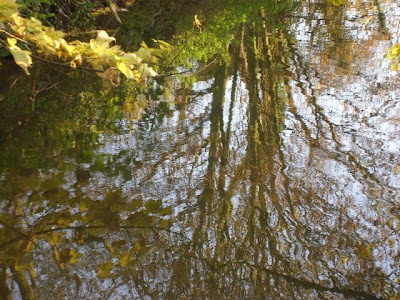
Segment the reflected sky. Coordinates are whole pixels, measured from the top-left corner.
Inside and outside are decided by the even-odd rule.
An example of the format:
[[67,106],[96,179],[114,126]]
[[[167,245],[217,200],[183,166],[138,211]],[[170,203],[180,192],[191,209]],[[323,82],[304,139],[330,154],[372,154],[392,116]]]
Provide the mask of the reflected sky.
[[[385,57],[386,50],[399,36],[400,7],[393,1],[372,5],[370,1],[351,1],[345,6],[336,7],[325,3],[310,1],[298,6],[294,11],[272,15],[261,9],[259,18],[238,27],[235,41],[229,47],[230,60],[218,63],[188,91],[178,88],[167,98],[161,97],[148,107],[140,121],[125,119],[118,121],[119,134],[104,132],[99,135],[95,155],[103,160],[105,167],[94,169],[90,163],[82,163],[71,155],[72,168],[61,171],[54,167],[42,177],[62,174],[56,190],[58,197],[69,201],[38,213],[32,213],[32,195],[38,194],[37,201],[51,202],[55,189],[32,188],[13,196],[21,202],[19,230],[27,230],[26,224],[39,224],[51,210],[67,213],[72,220],[66,228],[64,249],[74,249],[81,254],[75,263],[71,263],[72,251],[60,251],[57,265],[57,243],[42,235],[56,229],[41,229],[35,250],[34,267],[37,274],[33,290],[45,300],[55,288],[60,296],[83,299],[94,297],[136,299],[398,299],[400,291],[399,241],[400,157],[400,94],[399,75],[390,69],[390,62]],[[12,184],[13,175],[5,173],[1,178],[3,186]],[[82,218],[105,203],[109,203],[89,220]],[[18,204],[3,203],[1,210],[5,214]],[[165,213],[154,200],[161,200],[162,208],[171,208],[171,213]],[[56,278],[53,288],[46,283],[49,277]],[[108,231],[95,232],[108,222]],[[1,268],[4,275],[8,262],[5,258]],[[114,266],[109,277],[106,262]],[[65,267],[58,268],[63,252]],[[102,223],[95,219],[107,211]],[[167,107],[167,113],[160,109],[160,103]],[[170,222],[170,227],[163,227],[163,220]],[[145,227],[144,219],[152,224]]]

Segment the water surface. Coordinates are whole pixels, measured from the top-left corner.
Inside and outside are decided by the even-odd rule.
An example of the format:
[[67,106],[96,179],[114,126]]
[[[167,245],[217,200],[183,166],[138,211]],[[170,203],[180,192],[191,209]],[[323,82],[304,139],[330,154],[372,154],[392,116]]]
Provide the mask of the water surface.
[[[211,42],[215,47],[198,54],[205,62],[192,55],[190,62],[200,72],[168,81],[170,89],[162,86],[140,96],[128,85],[109,91],[79,86],[80,79],[66,79],[58,91],[41,83],[43,91],[34,97],[9,83],[3,83],[9,96],[2,102],[1,153],[0,251],[1,291],[17,299],[262,299],[398,299],[400,295],[399,233],[400,193],[400,83],[398,73],[392,71],[384,52],[399,36],[400,8],[396,1],[350,1],[344,6],[310,1],[288,9],[268,4],[253,3],[256,14],[241,20],[229,6],[209,16],[204,11],[204,33],[187,29],[190,34],[187,44]],[[232,20],[219,25],[228,15]]]

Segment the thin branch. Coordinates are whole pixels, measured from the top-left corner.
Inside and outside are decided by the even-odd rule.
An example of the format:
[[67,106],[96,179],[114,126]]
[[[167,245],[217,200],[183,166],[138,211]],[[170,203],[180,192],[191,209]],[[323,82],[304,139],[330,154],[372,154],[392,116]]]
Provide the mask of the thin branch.
[[[32,233],[35,235],[41,235],[53,232],[61,231],[66,230],[72,230],[103,229],[107,229],[107,226],[94,225],[92,226],[71,226],[54,228],[40,231]],[[163,231],[167,232],[171,234],[177,235],[189,241],[192,240],[182,233],[173,231],[169,229],[157,226],[144,226],[128,225],[123,226],[119,226],[119,228],[126,229],[146,229]],[[0,249],[4,248],[4,247],[20,240],[21,240],[21,237],[18,237],[0,245]],[[36,245],[29,237],[8,226],[5,223],[4,225],[17,232],[24,238],[28,239]]]
[[28,43],[28,42],[6,31],[7,30],[0,29],[0,33],[1,32],[7,35],[20,41],[24,43]]
[[170,76],[181,75],[187,74],[192,75],[199,73],[200,73],[209,67],[216,62],[216,61],[219,57],[219,53],[212,61],[202,68],[198,70],[194,71],[189,71],[191,70],[181,72],[165,74],[155,76],[155,78],[168,77]]
[[[37,232],[34,234],[39,235],[58,231],[67,230],[74,230],[81,229],[79,230],[94,229],[105,229],[109,227],[105,226],[97,225],[94,225],[90,226],[71,226],[59,228],[50,229],[42,231]],[[163,227],[155,226],[145,226],[129,225],[125,225],[123,226],[119,226],[119,228],[126,229],[146,229],[164,231],[173,234],[178,235],[184,238],[189,241],[191,241],[190,238],[179,232],[176,232]]]
[[[29,240],[31,242],[37,247],[39,246],[27,235],[7,224],[0,220],[0,224],[1,224],[11,230],[15,232],[25,239]],[[19,238],[18,240],[20,240]]]

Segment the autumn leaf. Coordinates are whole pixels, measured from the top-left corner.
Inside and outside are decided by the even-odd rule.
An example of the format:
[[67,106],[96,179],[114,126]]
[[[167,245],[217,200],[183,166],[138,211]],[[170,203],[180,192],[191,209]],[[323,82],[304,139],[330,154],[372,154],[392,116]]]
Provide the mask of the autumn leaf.
[[329,3],[330,1],[333,5],[338,6],[339,6],[345,3],[345,0],[330,0]]
[[153,77],[157,76],[157,73],[150,67],[145,63],[146,64],[143,64],[139,67],[139,71],[141,75],[140,77],[149,77],[147,76]]
[[199,30],[201,34],[202,31],[202,25],[197,16],[197,13],[194,17],[194,23],[193,21],[194,26],[196,26]]
[[139,57],[134,53],[126,53],[121,56],[116,58],[119,60],[121,60],[121,61],[129,66],[134,65],[139,65],[143,60],[143,59]]
[[110,67],[104,72],[102,76],[102,80],[103,88],[105,88],[118,87],[120,83],[120,71],[117,69],[113,67]]
[[117,62],[117,68],[129,79],[135,79],[135,76],[133,72],[127,64],[123,62]]
[[7,20],[14,14],[18,12],[18,8],[19,6],[16,2],[15,0],[0,0],[0,22],[3,22]]
[[105,30],[99,30],[96,39],[91,39],[90,41],[90,45],[91,49],[100,54],[103,53],[104,50],[109,47],[109,44],[114,41],[115,41],[115,38],[108,36],[107,32],[103,31]]
[[[74,69],[81,66],[85,61],[91,65],[96,72],[102,78],[104,87],[111,87],[118,86],[120,82],[119,77],[121,71],[128,79],[132,79],[139,82],[146,82],[146,78],[150,76],[156,76],[157,74],[153,68],[145,63],[157,63],[163,53],[171,48],[169,44],[161,41],[156,41],[160,46],[159,50],[150,48],[142,41],[140,49],[134,53],[126,53],[122,51],[118,45],[109,46],[116,39],[103,30],[99,30],[96,37],[87,42],[82,42],[78,40],[69,42],[64,39],[64,33],[60,31],[42,24],[40,20],[33,18],[28,19],[20,16],[16,13],[9,16],[9,25],[14,34],[23,42],[30,43],[34,48],[36,52],[46,56],[55,56],[64,61],[69,61],[70,68]],[[9,39],[9,49],[13,56],[16,63],[29,75],[28,68],[32,65],[31,52],[26,50],[22,50],[17,44],[17,39]],[[4,10],[17,7],[14,0],[0,0],[0,7]],[[4,13],[1,9],[0,13]]]
[[126,252],[119,258],[119,262],[121,266],[121,267],[125,268],[128,264],[130,259],[130,252]]
[[80,212],[84,212],[86,210],[87,206],[86,202],[84,201],[80,201],[79,204],[79,210]]
[[99,267],[99,269],[97,273],[97,276],[101,278],[107,278],[111,277],[111,271],[112,271],[114,266],[112,262],[108,262],[106,263],[101,263]]
[[21,50],[16,44],[16,39],[12,39],[8,38],[7,40],[9,45],[9,49],[17,65],[19,66],[24,70],[27,75],[31,75],[30,74],[28,70],[28,67],[30,67],[32,63],[31,54],[32,53],[26,50]]

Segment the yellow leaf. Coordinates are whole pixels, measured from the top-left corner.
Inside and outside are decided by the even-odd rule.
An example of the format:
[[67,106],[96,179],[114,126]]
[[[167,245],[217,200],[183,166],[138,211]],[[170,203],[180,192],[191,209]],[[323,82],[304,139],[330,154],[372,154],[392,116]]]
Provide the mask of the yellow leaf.
[[148,62],[150,61],[152,57],[152,53],[151,49],[148,48],[146,44],[146,47],[143,47],[144,43],[142,43],[142,48],[139,49],[136,53],[141,59]]
[[101,31],[98,31],[98,34],[96,38],[96,42],[99,44],[107,44],[107,45],[113,41],[115,41],[115,38],[113,37],[108,36],[107,32],[103,30],[99,30]]
[[133,72],[129,67],[128,65],[123,62],[117,62],[117,68],[129,79],[134,79],[135,77]]
[[170,51],[172,48],[172,46],[168,43],[164,41],[160,40],[153,39],[153,41],[157,43],[159,46],[161,50],[163,50]]
[[399,165],[395,165],[393,170],[393,174],[397,175],[399,171]]
[[79,210],[80,212],[84,212],[85,211],[87,207],[86,202],[82,201],[80,201],[79,206]]
[[134,244],[132,251],[131,249],[132,253],[136,254],[139,253],[142,247],[141,243],[140,241],[136,241]]
[[116,58],[119,60],[120,60],[126,64],[130,66],[133,65],[139,65],[142,61],[143,59],[137,56],[136,54],[132,53],[128,53]]
[[27,20],[26,19],[21,17],[16,13],[14,13],[11,17],[12,21],[19,27],[23,27],[25,24]]
[[197,13],[194,17],[194,22],[195,26],[199,27],[200,26],[201,28],[202,25],[197,16]]
[[28,67],[30,67],[32,63],[31,54],[31,52],[25,50],[21,50],[18,46],[14,45],[9,48],[10,51],[13,56],[16,63],[19,66],[24,70],[27,75],[31,75],[30,74],[28,70]]
[[49,242],[51,246],[53,246],[57,245],[60,241],[64,234],[62,233],[58,233],[56,234],[52,234],[51,238]]
[[82,58],[81,54],[76,55],[75,57],[70,63],[71,68],[75,69],[76,67],[80,67],[82,63]]
[[18,9],[19,5],[14,1],[16,0],[0,0],[0,22],[2,22],[8,20],[13,14],[18,13]]
[[60,39],[58,40],[54,40],[54,44],[56,51],[58,57],[63,59],[65,60],[70,56],[74,55],[75,53],[75,46],[68,44],[64,39]]
[[391,65],[391,69],[395,71],[399,71],[400,67],[399,69],[399,64],[398,63],[394,63]]
[[109,263],[101,263],[98,270],[97,275],[98,277],[103,278],[111,277],[111,272],[114,266],[112,262],[107,262]]
[[119,259],[119,264],[120,262],[121,267],[125,268],[129,262],[130,257],[130,253],[129,252],[125,252]]
[[115,38],[111,37],[109,37],[107,33],[103,30],[99,30],[96,39],[91,39],[89,43],[92,50],[99,53],[99,54],[103,54],[104,50],[109,47],[109,44],[113,41],[115,41]]
[[139,70],[142,76],[146,77],[149,76],[153,77],[157,76],[157,73],[150,67],[146,64],[142,64],[139,68]]
[[18,41],[14,38],[7,38],[7,41],[10,46],[11,47],[15,46],[17,42]]
[[387,50],[387,57],[390,58],[395,58],[399,56],[400,54],[400,44],[397,44],[391,47]]
[[195,26],[200,30],[198,31],[202,32],[202,25],[197,16],[196,14],[194,17],[194,26]]
[[71,255],[69,263],[72,264],[76,264],[78,260],[78,258],[82,256],[82,254],[78,252],[74,251],[76,250],[71,250],[70,255]]
[[342,257],[341,258],[341,259],[345,265],[348,261],[349,259],[349,257],[346,257],[344,256]]

